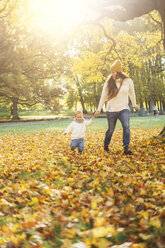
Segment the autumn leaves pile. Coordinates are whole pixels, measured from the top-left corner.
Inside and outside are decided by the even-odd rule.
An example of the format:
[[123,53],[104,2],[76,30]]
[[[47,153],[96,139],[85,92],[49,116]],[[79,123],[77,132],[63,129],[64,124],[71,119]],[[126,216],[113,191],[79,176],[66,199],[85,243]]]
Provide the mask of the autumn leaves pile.
[[64,248],[75,247],[81,248],[90,247],[106,248],[111,247],[131,247],[135,248],[156,247],[163,248],[165,244],[165,182],[164,173],[165,169],[164,152],[164,144],[162,139],[151,138],[159,133],[160,129],[133,129],[131,135],[131,148],[134,154],[130,156],[124,156],[121,144],[121,131],[116,131],[113,138],[110,154],[104,153],[103,148],[104,131],[88,131],[85,142],[85,153],[81,155],[76,151],[71,151],[69,145],[69,137],[64,137],[62,132],[38,133],[22,135],[7,135],[1,136],[0,181],[0,248],[11,247],[36,247],[41,248],[60,247]]

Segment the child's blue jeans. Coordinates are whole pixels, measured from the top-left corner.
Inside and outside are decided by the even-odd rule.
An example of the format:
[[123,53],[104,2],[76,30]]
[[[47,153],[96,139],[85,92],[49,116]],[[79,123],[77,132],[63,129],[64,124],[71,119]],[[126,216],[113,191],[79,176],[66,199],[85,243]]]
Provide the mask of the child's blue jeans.
[[70,146],[72,150],[73,150],[78,147],[78,151],[80,152],[84,151],[84,138],[78,138],[80,139],[75,139],[71,140]]

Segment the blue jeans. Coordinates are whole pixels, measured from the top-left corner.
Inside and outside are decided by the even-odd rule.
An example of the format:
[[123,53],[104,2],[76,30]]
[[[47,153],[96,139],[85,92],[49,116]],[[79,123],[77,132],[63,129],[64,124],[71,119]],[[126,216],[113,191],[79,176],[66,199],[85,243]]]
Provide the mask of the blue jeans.
[[130,141],[130,135],[129,116],[129,111],[128,109],[124,109],[124,110],[117,112],[107,112],[108,130],[107,130],[105,135],[104,146],[106,147],[110,144],[112,136],[116,126],[117,120],[119,119],[122,125],[123,131],[123,146],[129,145]]
[[70,146],[72,150],[73,150],[78,147],[78,151],[80,152],[84,151],[84,138],[78,138],[80,139],[75,139],[71,140]]

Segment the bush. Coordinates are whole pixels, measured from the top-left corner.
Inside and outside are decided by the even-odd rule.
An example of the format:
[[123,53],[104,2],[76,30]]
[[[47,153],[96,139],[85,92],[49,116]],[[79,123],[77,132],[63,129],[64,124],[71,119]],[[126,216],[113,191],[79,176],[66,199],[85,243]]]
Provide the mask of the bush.
[[139,112],[138,110],[138,115],[141,116],[148,116],[149,115],[149,111],[145,108],[140,108]]
[[160,110],[159,113],[159,115],[165,115],[165,111],[164,110]]

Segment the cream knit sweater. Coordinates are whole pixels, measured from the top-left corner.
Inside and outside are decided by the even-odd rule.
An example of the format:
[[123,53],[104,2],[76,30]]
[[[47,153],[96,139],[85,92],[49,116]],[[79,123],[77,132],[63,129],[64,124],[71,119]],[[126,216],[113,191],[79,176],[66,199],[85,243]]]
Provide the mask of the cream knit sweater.
[[[134,108],[136,105],[136,100],[134,86],[133,81],[129,78],[125,78],[119,91],[117,95],[118,96],[116,96],[107,102],[106,109],[107,112],[117,112],[125,109],[129,109],[129,97]],[[105,83],[106,84],[104,84],[100,100],[98,107],[98,111],[101,111],[101,109],[103,106],[103,105],[108,98],[107,79]],[[119,89],[120,85],[120,80],[116,80],[116,85]]]
[[85,136],[86,126],[90,125],[90,123],[91,125],[93,121],[92,119],[88,120],[83,119],[85,120],[81,123],[76,122],[75,120],[71,122],[65,131],[66,135],[67,134],[71,132],[71,139],[75,139],[84,138]]

